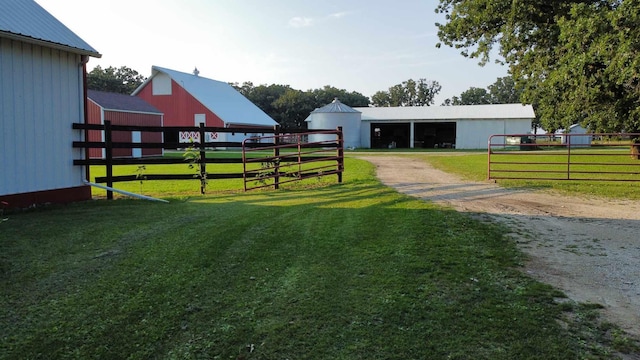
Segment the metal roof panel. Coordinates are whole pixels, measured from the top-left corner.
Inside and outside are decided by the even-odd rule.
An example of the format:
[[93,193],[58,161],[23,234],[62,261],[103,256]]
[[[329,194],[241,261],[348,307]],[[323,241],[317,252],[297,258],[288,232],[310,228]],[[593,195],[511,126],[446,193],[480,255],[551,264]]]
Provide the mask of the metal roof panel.
[[42,42],[63,47],[70,51],[97,57],[101,56],[98,52],[43,8],[35,2],[31,0],[2,0],[0,3],[0,36],[16,38],[25,41]]
[[332,102],[320,108],[316,108],[312,113],[355,113],[360,112],[340,102],[338,98],[335,98]]

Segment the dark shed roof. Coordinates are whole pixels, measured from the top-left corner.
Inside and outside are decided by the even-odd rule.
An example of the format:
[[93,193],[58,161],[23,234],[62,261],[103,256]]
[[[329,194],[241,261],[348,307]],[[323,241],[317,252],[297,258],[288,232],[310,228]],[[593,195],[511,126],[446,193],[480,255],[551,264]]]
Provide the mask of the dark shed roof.
[[106,110],[128,111],[163,114],[162,112],[141,98],[124,94],[92,90],[88,90],[88,98],[90,99]]

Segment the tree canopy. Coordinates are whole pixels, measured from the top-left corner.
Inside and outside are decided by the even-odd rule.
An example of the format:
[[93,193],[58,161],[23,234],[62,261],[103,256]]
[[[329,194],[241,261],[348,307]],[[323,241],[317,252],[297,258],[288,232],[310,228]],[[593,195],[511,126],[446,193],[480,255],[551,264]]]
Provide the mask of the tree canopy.
[[111,66],[103,69],[98,65],[87,74],[87,85],[88,89],[119,93],[124,94],[130,94],[140,85],[146,80],[146,78],[133,69],[123,66],[116,68]]
[[454,95],[451,99],[446,99],[442,105],[471,105],[490,104],[491,100],[489,94],[486,89],[482,88],[472,87],[467,90],[461,93],[459,97]]
[[461,93],[459,97],[454,95],[451,99],[446,99],[442,105],[468,105],[491,104],[499,104],[520,103],[521,99],[522,91],[516,88],[515,83],[512,77],[509,76],[505,77],[497,78],[496,82],[488,86],[487,89],[482,88],[472,87]]
[[352,107],[365,106],[369,106],[369,98],[357,92],[350,92],[327,85],[322,88],[303,91],[294,89],[287,85],[263,85],[255,86],[250,82],[244,82],[243,84],[233,83],[231,85],[277,122],[285,129],[297,129],[306,128],[306,124],[304,121],[314,109],[321,107],[331,102],[335,98],[339,98],[342,103]]
[[441,91],[441,85],[436,81],[430,81],[422,78],[417,81],[410,79],[399,84],[392,86],[386,91],[379,91],[374,94],[371,99],[372,104],[377,107],[406,106],[428,106],[433,104],[435,96]]
[[640,26],[640,5],[637,0],[441,0],[435,11],[444,14],[447,22],[437,25],[439,38],[445,44],[462,50],[462,55],[480,59],[481,66],[489,60],[495,46],[499,49],[500,61],[506,64],[518,87],[523,89],[522,101],[535,104],[543,127],[549,131],[579,123],[593,131],[618,131],[637,132],[640,128]]

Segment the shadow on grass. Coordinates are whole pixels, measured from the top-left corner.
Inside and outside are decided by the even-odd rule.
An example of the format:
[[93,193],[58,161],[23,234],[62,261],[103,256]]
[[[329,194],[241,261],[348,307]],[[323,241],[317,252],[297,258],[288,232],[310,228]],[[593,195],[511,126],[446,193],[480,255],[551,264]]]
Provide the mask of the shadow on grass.
[[402,183],[393,186],[405,194],[431,201],[455,200],[460,201],[464,201],[470,199],[478,200],[488,198],[492,198],[510,195],[518,192],[522,192],[525,190],[517,190],[513,188],[507,188],[499,187],[494,184],[488,183],[480,183],[465,182],[457,184],[423,183]]
[[162,204],[136,200],[98,201],[17,214],[0,226],[2,309],[0,313],[0,352],[7,358],[271,358],[337,358],[360,359],[456,358],[460,359],[575,358],[586,352],[583,342],[574,338],[556,322],[563,310],[553,299],[563,294],[523,276],[516,268],[522,256],[497,227],[476,222],[464,215],[404,196],[373,181],[313,190],[214,195]]

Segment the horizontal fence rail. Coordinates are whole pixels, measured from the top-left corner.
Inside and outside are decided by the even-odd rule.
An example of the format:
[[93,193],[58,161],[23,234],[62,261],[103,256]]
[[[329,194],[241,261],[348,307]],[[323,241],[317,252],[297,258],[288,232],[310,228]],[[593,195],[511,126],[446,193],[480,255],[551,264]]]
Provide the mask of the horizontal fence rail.
[[[244,191],[268,187],[279,188],[280,184],[312,178],[317,178],[330,175],[337,175],[338,183],[342,183],[342,176],[344,169],[343,132],[340,126],[337,130],[320,130],[297,134],[276,134],[269,136],[248,138],[243,143],[242,153],[244,176]],[[258,147],[252,146],[245,146],[256,142],[264,144]]]
[[[144,180],[200,180],[200,193],[205,193],[205,185],[208,180],[225,179],[242,179],[247,177],[244,171],[228,173],[207,172],[207,164],[241,164],[252,159],[244,157],[231,158],[214,156],[217,149],[261,149],[276,145],[275,138],[287,140],[293,138],[306,139],[305,130],[287,130],[285,134],[279,127],[270,128],[256,127],[207,127],[202,124],[198,127],[114,125],[106,119],[104,125],[73,123],[73,129],[84,131],[87,140],[89,131],[100,132],[103,141],[73,141],[73,148],[82,148],[86,150],[84,159],[74,159],[73,164],[79,166],[105,166],[106,176],[96,178],[95,183],[105,183],[111,189],[116,182],[140,180],[140,174],[113,176],[113,167],[120,165],[151,165],[186,164],[196,169],[196,173],[192,172],[183,174],[144,174]],[[114,149],[149,149],[182,150],[186,156],[173,158],[159,156],[147,157],[114,157]],[[132,132],[173,134],[180,141],[168,141],[152,142],[113,141],[115,134],[132,134]],[[218,141],[220,134],[243,135],[243,139],[249,136],[250,141]],[[99,158],[90,158],[87,150],[92,148],[103,149],[104,156]],[[308,143],[299,143],[300,149],[308,149],[316,145]],[[299,157],[304,161],[311,161],[303,152]],[[107,199],[113,199],[112,191],[107,191]],[[282,163],[295,160],[288,158],[283,158]],[[336,130],[325,130],[331,132]]]
[[640,181],[640,143],[635,142],[640,138],[638,133],[595,133],[591,134],[520,134],[492,135],[488,141],[488,180],[510,179],[515,180],[567,180],[590,181]]

